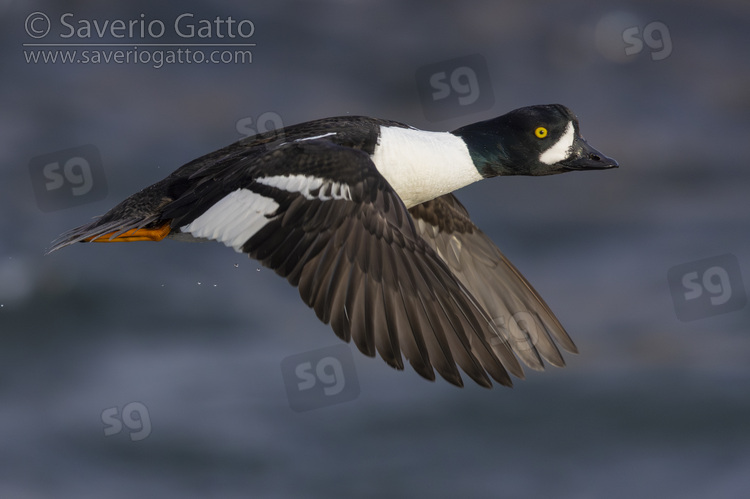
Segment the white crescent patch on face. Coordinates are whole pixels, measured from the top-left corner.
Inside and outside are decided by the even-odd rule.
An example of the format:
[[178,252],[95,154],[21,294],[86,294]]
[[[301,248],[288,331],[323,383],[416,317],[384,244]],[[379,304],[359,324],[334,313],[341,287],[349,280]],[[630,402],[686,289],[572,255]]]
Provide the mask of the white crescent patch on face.
[[570,121],[561,137],[550,147],[541,154],[539,158],[540,162],[549,165],[555,164],[568,158],[570,154],[575,138],[575,132],[573,122]]

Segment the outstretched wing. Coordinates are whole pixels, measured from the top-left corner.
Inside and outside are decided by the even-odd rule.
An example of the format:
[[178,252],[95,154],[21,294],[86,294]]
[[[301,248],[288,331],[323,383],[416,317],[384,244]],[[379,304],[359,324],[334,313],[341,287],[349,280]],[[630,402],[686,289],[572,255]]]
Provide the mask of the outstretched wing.
[[466,210],[451,193],[413,207],[409,211],[414,219],[417,232],[435,251],[488,315],[514,353],[530,367],[539,370],[544,368],[543,359],[555,366],[564,366],[564,361],[555,342],[570,352],[577,353],[577,348],[551,310],[530,284],[508,260],[488,237],[472,223]]
[[376,351],[394,368],[403,369],[402,353],[420,375],[434,380],[434,369],[449,382],[462,386],[458,366],[481,386],[492,386],[489,377],[504,385],[512,385],[508,372],[522,378],[523,371],[510,349],[501,341],[491,344],[498,333],[475,300],[428,244],[418,234],[406,207],[364,152],[322,140],[284,144],[242,167],[227,168],[210,182],[201,183],[165,207],[161,218],[171,220],[171,227],[196,237],[218,240],[262,262],[297,287],[304,302],[345,341],[353,340],[361,352],[373,357]]

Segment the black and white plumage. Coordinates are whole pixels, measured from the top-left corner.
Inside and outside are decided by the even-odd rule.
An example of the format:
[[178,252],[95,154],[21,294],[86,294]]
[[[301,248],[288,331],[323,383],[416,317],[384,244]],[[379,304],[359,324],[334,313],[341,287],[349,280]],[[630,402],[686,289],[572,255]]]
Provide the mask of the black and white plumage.
[[61,236],[51,251],[79,241],[159,240],[167,237],[217,240],[260,261],[297,287],[304,302],[345,341],[353,340],[361,352],[373,357],[376,352],[391,366],[403,370],[402,354],[419,374],[433,381],[435,370],[450,383],[463,386],[458,367],[477,383],[488,388],[492,380],[511,387],[511,376],[524,377],[519,358],[532,369],[543,369],[544,361],[557,366],[565,365],[557,346],[574,353],[576,346],[539,295],[492,242],[473,223],[451,191],[483,178],[505,174],[544,175],[573,170],[617,167],[617,163],[594,150],[581,138],[576,117],[562,105],[524,107],[495,119],[470,125],[451,132],[424,132],[396,122],[362,117],[327,118],[253,136],[190,162],[161,181],[128,198],[100,218]]

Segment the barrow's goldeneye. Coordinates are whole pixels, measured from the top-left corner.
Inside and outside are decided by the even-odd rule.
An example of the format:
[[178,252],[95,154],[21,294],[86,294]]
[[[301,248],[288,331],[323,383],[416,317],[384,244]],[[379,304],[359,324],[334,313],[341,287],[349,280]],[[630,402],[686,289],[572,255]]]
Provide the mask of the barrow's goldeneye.
[[457,365],[477,383],[488,388],[493,380],[511,387],[510,375],[524,377],[518,358],[531,368],[542,370],[544,361],[559,367],[565,364],[556,344],[570,352],[577,352],[575,345],[538,293],[471,219],[452,191],[479,180],[500,175],[540,175],[618,167],[617,163],[589,146],[579,133],[578,119],[563,105],[541,105],[518,109],[493,119],[468,125],[451,132],[422,131],[395,121],[352,116],[326,118],[252,136],[185,164],[167,177],[128,198],[96,220],[61,235],[50,251],[81,241],[97,242],[159,240],[168,237],[217,240],[263,263],[297,287],[304,302],[345,341],[353,340],[361,352],[373,357],[376,351],[391,366],[403,370],[402,352],[419,375],[434,381],[434,370],[452,384],[463,386]]

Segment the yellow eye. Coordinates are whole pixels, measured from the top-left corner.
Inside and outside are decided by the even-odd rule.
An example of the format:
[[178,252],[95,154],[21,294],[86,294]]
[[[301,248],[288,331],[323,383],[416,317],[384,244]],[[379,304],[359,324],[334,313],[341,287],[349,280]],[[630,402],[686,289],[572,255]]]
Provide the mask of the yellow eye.
[[548,132],[546,128],[541,126],[536,128],[535,133],[536,137],[541,138],[539,139],[544,138],[547,136]]

